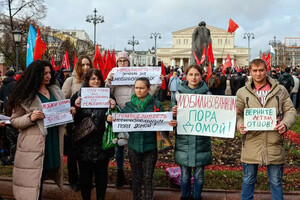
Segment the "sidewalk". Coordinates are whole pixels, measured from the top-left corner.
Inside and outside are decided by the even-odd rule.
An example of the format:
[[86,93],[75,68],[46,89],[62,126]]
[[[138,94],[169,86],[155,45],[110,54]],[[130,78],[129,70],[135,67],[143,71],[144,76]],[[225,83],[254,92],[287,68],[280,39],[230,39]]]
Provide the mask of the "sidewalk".
[[[65,182],[63,190],[60,192],[59,188],[52,182],[45,181],[44,190],[43,196],[45,200],[55,199],[60,200],[80,200],[81,198],[80,192],[73,192],[70,188],[68,182]],[[204,200],[240,200],[240,191],[215,190],[209,189],[204,189],[202,196]],[[132,200],[132,192],[128,187],[124,187],[120,189],[116,188],[109,184],[107,191],[106,200]],[[155,188],[154,195],[154,200],[180,200],[180,190],[172,188]],[[0,177],[0,196],[4,199],[13,199],[12,192],[12,185],[11,178]],[[256,200],[270,200],[271,196],[269,192],[261,191],[256,191],[254,198]],[[284,195],[285,200],[300,200],[300,191],[296,192],[285,192]],[[95,189],[92,192],[92,199],[95,200],[96,196]]]

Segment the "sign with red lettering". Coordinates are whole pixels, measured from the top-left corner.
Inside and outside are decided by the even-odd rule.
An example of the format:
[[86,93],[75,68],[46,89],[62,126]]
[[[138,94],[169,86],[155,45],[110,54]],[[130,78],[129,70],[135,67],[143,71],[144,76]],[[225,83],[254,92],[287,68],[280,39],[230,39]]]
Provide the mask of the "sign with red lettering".
[[188,135],[207,136],[227,138],[234,138],[235,129],[236,121],[236,96],[223,96],[211,95],[189,94],[179,94],[177,98],[177,104],[178,108],[177,117],[177,134]]
[[84,108],[107,108],[109,107],[110,89],[108,88],[101,88],[88,87],[84,88],[81,88],[81,95],[82,99],[81,102],[81,107]]
[[148,78],[151,84],[161,84],[162,82],[160,78],[161,72],[161,67],[118,67],[112,69],[113,71],[113,81],[110,83],[113,85],[134,85],[136,79],[141,78],[139,77],[144,77]]
[[167,123],[172,120],[172,112],[147,112],[145,113],[113,113],[112,116],[114,120],[112,124],[113,128],[113,132],[125,132],[146,131],[172,131],[173,129],[174,128]]
[[70,112],[70,99],[66,99],[64,100],[51,102],[42,104],[43,110],[43,112],[45,116],[44,120],[44,124],[45,128],[47,128],[64,124],[66,124],[74,121]]
[[260,130],[258,131],[267,130],[274,131],[274,129],[276,125],[276,109],[274,108],[246,108],[244,111],[244,125],[246,126],[246,130],[251,131]]

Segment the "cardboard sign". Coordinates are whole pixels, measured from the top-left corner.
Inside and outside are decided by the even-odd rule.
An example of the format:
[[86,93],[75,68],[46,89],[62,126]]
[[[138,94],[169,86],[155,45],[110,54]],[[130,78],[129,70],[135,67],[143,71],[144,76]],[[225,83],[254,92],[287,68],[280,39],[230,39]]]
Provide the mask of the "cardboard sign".
[[210,95],[188,94],[179,94],[177,104],[178,108],[177,115],[177,134],[188,135],[207,136],[227,138],[234,138],[235,129],[236,121],[236,96],[222,96]]
[[116,132],[125,132],[146,131],[172,131],[173,129],[174,128],[167,123],[172,120],[172,113],[170,112],[146,112],[144,113],[113,113],[112,116],[114,120],[112,124],[113,126],[113,131]]
[[107,108],[109,107],[110,89],[108,88],[99,88],[87,87],[85,88],[81,88],[81,98],[82,96],[81,104],[81,108]]
[[113,85],[134,85],[136,79],[141,78],[139,77],[144,77],[148,78],[151,84],[161,84],[162,82],[160,78],[161,72],[161,67],[116,67],[118,68],[113,68],[113,74],[114,72],[113,81],[110,83]]
[[66,124],[72,122],[73,122],[72,114],[70,112],[70,99],[65,99],[67,100],[56,101],[42,104],[43,110],[43,112],[45,116],[44,120],[44,124],[45,128],[47,128],[60,125],[62,124]]
[[264,130],[273,130],[273,132],[276,125],[276,109],[274,108],[246,108],[244,111],[244,125],[246,126],[246,130],[250,131],[259,130],[259,131]]

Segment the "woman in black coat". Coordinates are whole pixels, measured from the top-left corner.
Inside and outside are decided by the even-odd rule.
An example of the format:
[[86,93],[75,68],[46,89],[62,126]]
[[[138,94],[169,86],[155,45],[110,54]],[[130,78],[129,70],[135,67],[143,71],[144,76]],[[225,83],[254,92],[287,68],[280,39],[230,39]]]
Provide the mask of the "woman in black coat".
[[[107,150],[102,150],[102,140],[105,129],[106,114],[107,108],[80,108],[81,100],[81,91],[80,91],[73,95],[71,99],[71,103],[76,109],[76,113],[74,117],[74,125],[79,124],[83,119],[87,117],[91,117],[97,129],[85,137],[76,142],[75,143],[75,149],[78,160],[80,176],[80,185],[82,197],[83,200],[91,200],[92,178],[95,173],[96,192],[97,196],[97,200],[105,199],[105,195],[107,186],[108,174],[108,166],[109,160],[114,154],[114,147]],[[100,70],[92,68],[88,71],[86,75],[83,83],[83,87],[103,87],[104,83]],[[110,99],[110,108],[113,109],[116,103],[113,99]]]

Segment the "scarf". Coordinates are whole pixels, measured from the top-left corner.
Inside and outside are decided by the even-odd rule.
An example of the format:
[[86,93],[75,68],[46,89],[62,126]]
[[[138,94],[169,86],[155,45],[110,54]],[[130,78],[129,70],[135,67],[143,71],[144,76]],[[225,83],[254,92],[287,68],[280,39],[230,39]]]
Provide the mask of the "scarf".
[[152,96],[148,93],[146,97],[143,101],[136,96],[136,94],[133,94],[131,98],[131,102],[137,107],[139,111],[144,112],[145,109],[149,102],[152,98]]

